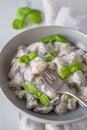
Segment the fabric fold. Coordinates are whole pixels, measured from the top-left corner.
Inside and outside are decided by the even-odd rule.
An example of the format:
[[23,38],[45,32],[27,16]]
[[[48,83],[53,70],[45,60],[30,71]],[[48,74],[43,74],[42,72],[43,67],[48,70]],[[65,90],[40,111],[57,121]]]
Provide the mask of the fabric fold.
[[44,9],[45,21],[46,25],[52,25],[56,17],[60,7],[58,7],[58,5],[52,0],[42,0],[42,2]]
[[64,7],[64,6],[62,7],[57,4],[59,3],[57,3],[52,0],[42,0],[42,2],[44,9],[45,21],[46,25],[51,25],[62,26],[72,28],[78,30],[82,32],[87,33],[87,23],[86,25],[87,21],[87,15],[82,14],[75,10],[75,9],[68,7]]
[[18,113],[19,123],[19,125],[22,125],[20,126],[21,130],[46,130],[46,126],[44,124],[35,122],[35,121],[29,119],[25,116],[20,113]]

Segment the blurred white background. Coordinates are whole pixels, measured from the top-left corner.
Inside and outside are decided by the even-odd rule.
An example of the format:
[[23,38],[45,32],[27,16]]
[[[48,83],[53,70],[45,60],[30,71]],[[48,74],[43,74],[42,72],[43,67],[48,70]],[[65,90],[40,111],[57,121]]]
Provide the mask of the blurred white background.
[[[6,44],[8,40],[12,38],[14,36],[24,30],[19,31],[13,30],[11,26],[12,21],[15,17],[15,14],[18,8],[21,7],[26,6],[26,2],[29,6],[36,8],[43,9],[43,7],[41,3],[41,0],[4,0],[0,0],[1,1],[0,4],[0,50],[2,49],[5,44]],[[19,128],[17,116],[17,110],[14,109],[13,106],[10,105],[1,93],[0,94],[0,130],[19,130]],[[83,13],[86,13],[87,15],[87,0],[54,0],[57,1],[59,5],[67,6],[72,7],[78,10]]]

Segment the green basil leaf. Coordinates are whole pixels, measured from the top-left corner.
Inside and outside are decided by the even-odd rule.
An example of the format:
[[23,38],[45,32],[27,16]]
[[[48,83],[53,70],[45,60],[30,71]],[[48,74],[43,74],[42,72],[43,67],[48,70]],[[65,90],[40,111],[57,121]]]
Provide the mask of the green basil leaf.
[[32,52],[27,55],[29,59],[29,61],[30,61],[34,60],[37,56],[37,52]]
[[51,36],[47,36],[40,39],[40,42],[47,43],[45,44],[53,42],[55,39],[54,35],[49,35]]
[[64,79],[68,78],[71,73],[71,72],[68,65],[66,65],[61,68],[59,73],[58,73],[61,78]]
[[50,103],[50,99],[44,94],[42,94],[39,99],[41,103],[41,104],[45,105],[49,105]]
[[14,29],[21,29],[25,27],[26,23],[25,24],[25,20],[22,16],[22,18],[18,18],[13,21],[12,25]]
[[37,9],[32,9],[31,8],[30,13],[36,13],[41,14],[41,11]]
[[72,99],[74,97],[72,95],[68,94],[64,94],[66,98],[67,96],[68,99]]
[[54,34],[55,35],[51,35],[41,38],[40,41],[47,44],[48,43],[57,41],[58,42],[65,43],[65,44],[69,43],[69,40],[63,36]]
[[24,56],[19,57],[18,61],[21,63],[26,63],[30,60],[29,59],[27,55],[22,55]]
[[44,105],[49,105],[50,103],[50,99],[45,95],[40,92],[33,86],[29,84],[24,84],[23,86],[26,91],[32,94],[38,98],[39,101],[40,99],[40,102]]
[[63,36],[59,35],[55,35],[55,41],[62,42],[63,43],[67,43],[65,44],[69,43],[69,40]]
[[54,57],[58,57],[57,56],[59,53],[59,51],[57,50],[54,51],[49,54]]
[[51,57],[53,56],[49,56],[45,57],[44,61],[45,59],[45,62],[51,62],[53,58]]
[[42,21],[41,11],[33,9],[32,9],[29,14],[28,16],[29,18],[29,22],[37,24],[41,23]]
[[38,91],[35,87],[30,84],[24,84],[23,86],[26,91],[34,95],[37,95]]
[[16,16],[21,17],[26,17],[30,12],[32,10],[28,7],[21,7],[23,8],[19,8],[16,14]]
[[37,91],[34,95],[39,99],[42,94],[42,93],[37,90]]
[[80,62],[76,61],[76,62],[71,63],[71,65],[69,65],[69,67],[72,73],[73,72],[77,72],[79,70],[83,70],[83,64]]

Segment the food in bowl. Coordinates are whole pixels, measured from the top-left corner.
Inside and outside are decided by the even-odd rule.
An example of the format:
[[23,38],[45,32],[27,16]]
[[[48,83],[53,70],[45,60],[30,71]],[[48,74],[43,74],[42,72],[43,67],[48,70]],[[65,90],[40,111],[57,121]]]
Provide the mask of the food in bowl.
[[70,95],[68,94],[60,94],[56,92],[51,90],[47,85],[45,85],[40,76],[40,73],[44,71],[47,67],[51,69],[53,69],[57,71],[59,76],[62,78],[71,89],[73,92],[81,94],[85,101],[85,98],[83,97],[87,96],[87,94],[82,95],[82,91],[87,90],[87,52],[84,51],[71,44],[71,43],[68,39],[63,36],[56,34],[48,36],[47,36],[40,39],[40,41],[35,42],[28,46],[24,45],[20,45],[17,52],[13,58],[12,62],[11,63],[11,68],[9,72],[8,77],[10,78],[10,82],[9,83],[10,87],[16,96],[17,96],[21,99],[25,99],[26,101],[26,108],[31,109],[36,112],[43,113],[48,113],[52,111],[54,111],[58,114],[64,114],[68,112],[69,111],[74,110],[76,109],[78,104],[81,105],[77,100]]

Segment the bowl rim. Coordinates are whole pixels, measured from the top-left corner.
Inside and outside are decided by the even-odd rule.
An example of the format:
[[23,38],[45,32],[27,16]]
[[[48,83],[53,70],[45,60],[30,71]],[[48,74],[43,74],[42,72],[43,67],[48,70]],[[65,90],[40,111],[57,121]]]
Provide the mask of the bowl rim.
[[[4,92],[3,92],[2,85],[0,89],[2,94],[9,103],[15,108],[17,109],[15,110],[17,110],[25,115],[27,115],[25,116],[30,118],[28,119],[32,119],[37,122],[44,123],[42,122],[50,124],[59,125],[67,124],[76,122],[87,118],[87,117],[84,116],[76,118],[77,119],[65,120],[64,121],[54,120],[44,119],[40,117],[37,117],[29,113],[29,114],[25,111],[16,106],[12,101],[11,103],[11,99],[10,101]],[[2,53],[0,55],[1,57],[1,55],[4,50],[4,49],[8,44],[10,42],[17,37],[21,35],[23,35],[23,33],[26,33],[30,31],[35,30],[46,28],[46,29],[53,28],[57,28],[62,29],[60,28],[72,31],[78,33],[78,35],[81,35],[87,38],[87,35],[84,33],[74,29],[66,27],[60,26],[39,26],[41,27],[36,27],[26,30],[24,30],[24,31],[17,34],[10,39],[5,45],[2,49],[0,53]]]
[[[87,37],[87,34],[83,32],[82,32],[79,30],[74,29],[69,27],[62,26],[50,25],[44,25],[46,26],[43,25],[38,27],[33,27],[26,30],[24,30],[21,32],[20,32],[14,36],[9,39],[3,47],[0,52],[1,53],[2,53],[2,52],[9,42],[14,39],[18,36],[24,34],[22,33],[26,33],[33,30],[37,30],[43,28],[55,28],[64,29],[76,32],[77,33],[86,37]],[[1,57],[1,54],[0,55]]]

